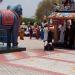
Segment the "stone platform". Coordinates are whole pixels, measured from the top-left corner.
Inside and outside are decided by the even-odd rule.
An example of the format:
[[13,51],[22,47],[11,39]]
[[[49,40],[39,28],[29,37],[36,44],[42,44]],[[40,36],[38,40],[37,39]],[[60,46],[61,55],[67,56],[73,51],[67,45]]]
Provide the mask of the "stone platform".
[[0,47],[0,54],[5,53],[15,52],[22,51],[26,51],[26,48],[22,47],[13,47],[9,48],[5,47]]

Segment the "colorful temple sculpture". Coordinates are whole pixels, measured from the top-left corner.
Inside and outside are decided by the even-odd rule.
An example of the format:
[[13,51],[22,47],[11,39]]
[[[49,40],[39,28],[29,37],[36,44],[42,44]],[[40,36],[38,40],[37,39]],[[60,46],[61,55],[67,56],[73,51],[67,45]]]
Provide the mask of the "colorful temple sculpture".
[[51,14],[49,14],[51,15],[47,17],[50,19],[51,23],[50,24],[54,25],[54,41],[56,44],[57,45],[58,43],[59,46],[67,48],[67,47],[72,48],[74,49],[75,47],[75,19],[74,21],[75,17],[75,0],[61,0],[61,6],[58,8],[61,10],[57,10],[57,9]]
[[12,42],[12,47],[16,47],[18,44],[17,40],[18,38],[18,33],[19,29],[18,31],[20,23],[20,18],[22,14],[22,9],[21,5],[18,5],[16,6],[12,9],[8,6],[6,10],[0,10],[0,42],[4,42],[7,43],[7,48],[11,48],[11,44]]

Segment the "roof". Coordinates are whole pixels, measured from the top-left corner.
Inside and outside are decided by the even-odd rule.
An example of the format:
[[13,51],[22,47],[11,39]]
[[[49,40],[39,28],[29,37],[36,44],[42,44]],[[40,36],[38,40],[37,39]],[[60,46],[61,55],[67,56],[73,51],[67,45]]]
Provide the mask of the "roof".
[[60,13],[62,12],[53,12],[52,14],[48,16],[48,18],[57,19],[70,19],[68,18],[72,19],[75,18],[75,13],[71,12],[73,13],[68,13],[64,12]]

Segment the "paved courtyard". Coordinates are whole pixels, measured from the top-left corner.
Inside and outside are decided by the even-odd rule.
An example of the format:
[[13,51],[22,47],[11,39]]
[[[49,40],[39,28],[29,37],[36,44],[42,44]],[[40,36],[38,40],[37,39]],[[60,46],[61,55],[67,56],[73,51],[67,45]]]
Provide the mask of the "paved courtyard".
[[10,53],[0,54],[0,75],[75,75],[75,51],[73,50],[56,49],[53,51],[44,51],[43,48],[44,44],[43,41],[39,40],[37,40],[34,38],[30,40],[28,37],[24,37],[26,38],[23,40],[19,40],[19,46],[24,47],[26,47],[26,51],[16,52]]

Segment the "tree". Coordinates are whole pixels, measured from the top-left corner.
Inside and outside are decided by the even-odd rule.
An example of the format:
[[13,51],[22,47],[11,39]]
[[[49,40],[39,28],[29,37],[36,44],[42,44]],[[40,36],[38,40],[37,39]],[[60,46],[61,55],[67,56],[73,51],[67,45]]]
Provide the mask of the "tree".
[[42,19],[44,17],[42,16],[46,16],[50,15],[50,14],[53,10],[54,6],[52,5],[56,4],[54,3],[59,4],[60,0],[42,0],[44,1],[40,2],[36,11],[36,14],[37,18]]
[[28,18],[22,17],[22,22],[25,22],[26,25],[28,25],[29,21],[32,26],[35,22],[39,22],[37,20],[32,18]]
[[52,5],[52,1],[51,3],[52,0],[42,0],[44,1],[40,2],[36,11],[36,14],[37,18],[41,18],[42,19],[44,15],[48,16],[50,13]]
[[54,3],[59,4],[60,4],[62,0],[53,0]]

